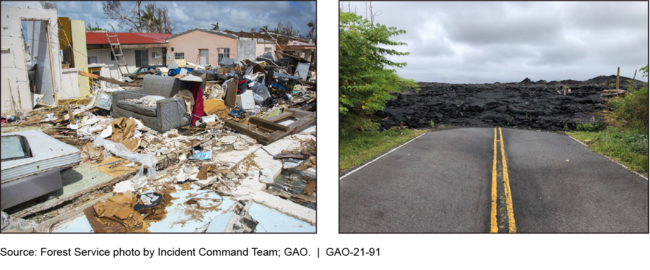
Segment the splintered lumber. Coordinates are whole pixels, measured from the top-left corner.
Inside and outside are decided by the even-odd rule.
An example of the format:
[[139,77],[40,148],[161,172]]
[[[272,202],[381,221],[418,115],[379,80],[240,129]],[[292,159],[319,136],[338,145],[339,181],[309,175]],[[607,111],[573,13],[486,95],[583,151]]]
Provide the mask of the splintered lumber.
[[290,108],[286,110],[289,112],[292,112],[294,117],[297,118],[302,118],[308,116],[312,116],[313,114],[314,113],[303,110],[294,108]]
[[249,123],[274,131],[281,131],[288,132],[290,128],[286,126],[278,124],[272,121],[270,121],[256,117],[252,117],[249,119]]
[[286,118],[291,117],[293,116],[293,112],[285,112],[274,116],[272,116],[266,119],[268,121],[272,122],[276,122],[282,120]]
[[316,203],[316,197],[312,196],[303,195],[297,194],[292,194],[291,196],[291,200],[295,202],[302,203]]
[[122,82],[114,79],[108,78],[94,74],[91,74],[83,71],[79,71],[79,75],[80,75],[104,81],[122,86],[138,86],[137,84]]
[[313,116],[303,117],[287,126],[291,129],[290,130],[289,132],[276,131],[270,134],[273,140],[274,141],[281,138],[288,134],[293,133],[302,129],[306,127],[311,124],[316,122],[316,118],[315,114]]
[[310,181],[304,189],[303,193],[306,195],[311,196],[313,196],[314,191],[316,187],[316,181]]
[[271,136],[265,133],[258,131],[249,129],[249,128],[241,124],[231,120],[227,120],[224,125],[235,130],[243,134],[251,137],[255,139],[259,142],[263,144],[267,144],[271,142]]
[[197,173],[197,178],[200,180],[206,180],[207,178],[207,173],[211,166],[211,164],[205,164],[201,166],[198,175]]
[[89,77],[93,79],[99,79],[99,76],[95,74],[89,73],[83,71],[79,71],[78,74],[84,76]]
[[71,124],[76,125],[76,121],[73,113],[70,106],[69,102],[66,102],[67,106],[68,114],[69,114],[70,122]]

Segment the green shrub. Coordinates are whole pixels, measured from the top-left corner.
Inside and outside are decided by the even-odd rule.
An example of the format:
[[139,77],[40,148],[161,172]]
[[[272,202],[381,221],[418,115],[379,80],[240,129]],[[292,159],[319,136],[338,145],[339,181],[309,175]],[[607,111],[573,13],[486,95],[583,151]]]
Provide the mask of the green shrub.
[[[616,118],[620,119],[624,126],[634,129],[642,130],[648,132],[648,113],[649,109],[648,102],[648,84],[644,82],[644,86],[637,91],[631,83],[625,97],[613,99],[610,102],[610,106],[614,108],[614,114]],[[640,69],[643,73],[642,77],[648,78],[648,65]]]

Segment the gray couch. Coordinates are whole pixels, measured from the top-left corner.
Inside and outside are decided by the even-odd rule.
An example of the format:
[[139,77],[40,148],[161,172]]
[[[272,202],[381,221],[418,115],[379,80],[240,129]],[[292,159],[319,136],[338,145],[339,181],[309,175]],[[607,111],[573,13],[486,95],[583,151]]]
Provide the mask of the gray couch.
[[[143,80],[143,87],[138,89],[113,92],[113,99],[112,104],[113,116],[117,118],[122,117],[130,117],[142,119],[143,124],[157,131],[162,132],[190,124],[191,117],[186,112],[185,103],[182,97],[174,97],[181,89],[181,81],[171,77],[164,76],[146,75]],[[153,108],[126,101],[126,99],[138,99],[147,95],[156,95],[166,97],[166,99],[157,101],[157,106]]]

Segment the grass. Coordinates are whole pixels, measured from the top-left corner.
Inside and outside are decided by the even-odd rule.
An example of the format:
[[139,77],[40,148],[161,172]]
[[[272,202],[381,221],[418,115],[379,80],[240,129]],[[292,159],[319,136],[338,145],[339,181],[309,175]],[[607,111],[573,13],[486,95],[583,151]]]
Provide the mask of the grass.
[[[608,103],[608,107],[615,108],[613,112],[604,111],[603,115],[607,123],[606,127],[590,124],[580,124],[576,127],[576,131],[566,132],[571,136],[586,143],[591,149],[615,160],[632,170],[648,176],[648,110],[648,84],[644,83],[643,88],[636,90],[630,80],[630,85],[625,96],[611,99]],[[648,65],[640,69],[643,73],[643,77],[648,78]]]
[[392,128],[382,132],[376,131],[352,132],[348,132],[340,136],[340,141],[339,145],[340,151],[340,164],[339,173],[359,165],[379,155],[384,152],[393,148],[423,133],[427,132],[427,130],[416,130]]
[[579,130],[567,132],[569,135],[587,144],[589,148],[611,158],[633,170],[642,174],[648,177],[648,132],[644,133],[637,130],[632,130],[609,125],[604,130],[594,131]]

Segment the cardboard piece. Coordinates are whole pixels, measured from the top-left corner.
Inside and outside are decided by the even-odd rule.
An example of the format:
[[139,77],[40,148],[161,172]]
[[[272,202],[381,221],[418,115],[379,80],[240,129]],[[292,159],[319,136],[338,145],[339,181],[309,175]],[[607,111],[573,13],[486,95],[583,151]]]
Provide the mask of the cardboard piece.
[[225,104],[228,108],[234,108],[236,104],[237,96],[238,78],[236,77],[234,78],[228,82],[227,87],[226,93]]

